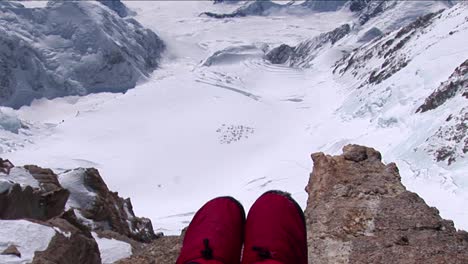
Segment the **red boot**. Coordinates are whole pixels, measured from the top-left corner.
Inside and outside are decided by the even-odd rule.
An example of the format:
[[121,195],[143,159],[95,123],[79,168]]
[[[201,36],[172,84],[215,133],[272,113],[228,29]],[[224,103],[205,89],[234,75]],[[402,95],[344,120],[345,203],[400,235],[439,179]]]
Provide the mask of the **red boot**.
[[243,207],[238,201],[231,197],[220,197],[212,200],[205,204],[195,215],[187,229],[180,254],[176,264],[239,264],[243,241],[245,218],[245,213]]
[[252,264],[256,263],[267,264],[308,264],[305,218],[302,210],[298,204],[294,201],[288,193],[277,191],[269,191],[264,194],[258,199],[251,208],[247,218],[245,230],[245,237],[242,264]]

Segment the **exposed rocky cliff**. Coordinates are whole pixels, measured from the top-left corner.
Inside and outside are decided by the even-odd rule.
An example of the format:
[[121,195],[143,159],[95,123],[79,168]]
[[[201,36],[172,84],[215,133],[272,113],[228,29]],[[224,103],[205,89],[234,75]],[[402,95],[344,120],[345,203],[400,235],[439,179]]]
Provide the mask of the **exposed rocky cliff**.
[[349,145],[343,148],[343,156],[329,156],[322,153],[313,154],[314,168],[306,189],[309,194],[306,215],[308,230],[309,254],[309,263],[461,263],[468,263],[468,233],[456,230],[452,222],[441,218],[437,209],[429,206],[416,194],[409,191],[402,185],[397,166],[393,163],[383,164],[381,154],[376,150],[356,145]]
[[295,47],[291,47],[284,44],[271,50],[264,58],[274,64],[286,64],[293,67],[309,67],[316,55],[323,49],[335,44],[338,41],[347,35],[351,30],[350,25],[344,24],[329,32],[321,34],[314,38],[302,42]]
[[15,263],[19,261],[37,263],[79,263],[88,264],[101,263],[101,256],[95,236],[111,242],[116,239],[132,245],[136,249],[142,246],[141,242],[149,242],[157,238],[149,219],[136,217],[133,212],[130,200],[119,197],[118,193],[110,191],[96,169],[77,169],[65,172],[57,175],[51,170],[32,165],[21,167],[15,167],[10,161],[0,159],[0,230],[0,254],[0,263]]

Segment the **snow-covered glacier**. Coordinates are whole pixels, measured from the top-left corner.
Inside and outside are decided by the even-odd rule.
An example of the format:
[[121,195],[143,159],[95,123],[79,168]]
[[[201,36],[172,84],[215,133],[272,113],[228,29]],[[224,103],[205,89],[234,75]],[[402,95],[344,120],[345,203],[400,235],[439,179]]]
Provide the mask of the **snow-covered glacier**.
[[115,12],[96,2],[50,1],[45,8],[26,8],[22,4],[1,1],[0,9],[0,105],[18,108],[42,97],[51,98],[70,95],[82,95],[98,92],[123,92],[136,86],[137,82],[147,77],[158,65],[165,44],[154,32],[143,27],[133,18],[122,18]]

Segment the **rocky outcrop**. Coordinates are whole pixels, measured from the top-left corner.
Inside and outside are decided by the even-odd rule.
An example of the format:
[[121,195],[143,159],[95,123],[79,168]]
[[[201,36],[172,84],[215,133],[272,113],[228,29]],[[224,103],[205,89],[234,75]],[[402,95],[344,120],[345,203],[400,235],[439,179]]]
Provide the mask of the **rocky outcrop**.
[[[48,169],[43,169],[36,166],[26,166],[23,168],[14,168],[10,162],[4,161],[6,174],[0,178],[0,182],[9,187],[0,191],[0,219],[20,219],[27,218],[39,220],[46,220],[59,215],[64,211],[65,205],[69,196],[69,191],[62,188],[57,179],[57,175]],[[33,186],[21,184],[25,180],[38,184]]]
[[301,42],[297,47],[292,47],[283,44],[278,47],[271,50],[264,58],[274,64],[287,64],[293,67],[309,67],[316,56],[326,45],[333,45],[352,31],[350,25],[344,24],[329,32],[321,34],[314,38]]
[[205,12],[201,14],[210,17],[219,19],[226,18],[244,17],[249,16],[265,16],[277,11],[284,9],[284,5],[278,4],[273,2],[269,0],[256,0],[238,8],[238,9],[231,13],[223,14],[214,13],[210,12]]
[[0,18],[0,105],[16,108],[29,104],[33,99],[44,97],[49,98],[71,95],[82,95],[99,92],[123,92],[134,87],[138,81],[147,77],[157,66],[165,46],[156,34],[140,25],[136,20],[129,18],[124,19],[116,14],[123,11],[118,6],[119,1],[100,1],[117,11],[115,12],[99,4],[86,1],[50,1],[46,8],[26,8],[19,4],[9,4],[1,1],[0,8],[3,14]]
[[314,168],[306,189],[309,195],[307,206],[305,211],[308,230],[309,254],[309,263],[455,263],[468,263],[468,233],[461,231],[457,232],[452,222],[441,218],[437,209],[429,206],[416,194],[408,191],[401,183],[397,166],[393,163],[386,165],[381,162],[381,154],[373,149],[356,145],[349,145],[343,148],[343,156],[329,156],[322,153],[313,154]]
[[7,248],[0,253],[2,255],[11,255],[15,256],[19,258],[21,258],[21,254],[18,249],[17,246],[13,245],[9,245]]
[[57,175],[51,170],[32,165],[17,167],[7,160],[0,159],[0,239],[4,239],[8,236],[13,236],[6,241],[0,240],[0,262],[18,263],[11,259],[16,256],[21,263],[48,264],[55,263],[72,264],[76,263],[89,264],[101,264],[100,246],[103,245],[105,252],[103,262],[109,252],[109,243],[131,246],[135,249],[143,248],[143,242],[150,242],[162,235],[155,235],[150,219],[135,217],[130,200],[119,197],[118,193],[110,191],[97,170],[92,168],[71,170]]
[[[378,84],[389,78],[402,69],[407,66],[412,59],[406,51],[406,46],[413,41],[417,40],[419,35],[437,19],[441,17],[441,12],[435,12],[420,17],[413,22],[397,31],[390,34],[369,46],[365,46],[355,50],[338,62],[333,72],[342,75],[346,73],[350,73],[355,77],[364,79],[360,87],[371,84],[372,85]],[[378,65],[369,64],[369,60],[379,60]],[[358,76],[362,71],[364,76]]]
[[458,67],[457,67],[447,81],[443,82],[435,91],[426,98],[424,103],[418,108],[416,112],[424,112],[435,109],[445,103],[445,102],[459,94],[467,99],[468,99],[468,60],[466,60]]
[[121,17],[126,17],[132,13],[120,0],[98,0],[98,2],[99,2],[115,12]]
[[437,111],[441,108],[449,109],[450,113],[435,133],[428,137],[424,143],[419,147],[433,156],[436,161],[441,162],[446,162],[449,166],[458,160],[464,158],[468,152],[468,109],[466,106],[466,99],[468,99],[468,59],[459,66],[456,68],[447,81],[443,82],[436,90],[427,97],[422,105],[417,108],[416,112],[423,113],[431,111]]
[[[93,230],[97,231],[110,230],[138,241],[148,242],[156,238],[150,219],[137,217],[134,214],[130,198],[124,199],[118,196],[118,193],[110,191],[97,170],[93,168],[85,169],[81,168],[60,174],[59,178],[65,188],[69,188],[71,194],[68,206],[74,209],[83,217],[93,221],[83,221],[83,224],[87,225]],[[78,188],[71,186],[78,182],[81,186]]]
[[78,263],[95,264],[101,264],[101,259],[98,246],[96,242],[92,236],[90,231],[85,229],[81,229],[74,225],[70,222],[63,218],[55,218],[46,222],[46,225],[49,225],[57,231],[55,235],[51,240],[46,250],[36,252],[32,264],[47,264],[51,263],[70,264]]

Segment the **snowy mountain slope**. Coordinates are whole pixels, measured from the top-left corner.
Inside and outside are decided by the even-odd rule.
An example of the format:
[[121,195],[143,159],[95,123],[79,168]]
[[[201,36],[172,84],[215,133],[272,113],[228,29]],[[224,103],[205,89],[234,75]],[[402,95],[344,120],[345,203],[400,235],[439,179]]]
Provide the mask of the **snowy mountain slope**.
[[[292,67],[312,67],[314,58],[320,53],[329,51],[331,49],[341,52],[349,52],[360,47],[376,38],[380,37],[384,34],[406,26],[415,21],[419,21],[418,17],[428,15],[427,19],[430,19],[432,12],[438,12],[452,5],[448,2],[444,1],[372,1],[368,3],[356,1],[352,3],[358,4],[358,2],[362,4],[362,8],[351,9],[358,13],[353,15],[354,19],[347,24],[343,24],[328,32],[322,34],[316,37],[305,40],[292,47],[283,44],[271,50],[266,57],[270,62],[277,64],[285,64]],[[341,1],[318,1],[321,3],[332,3]]]
[[143,27],[133,19],[122,19],[112,11],[96,3],[90,2],[58,2],[49,2],[47,8],[26,8],[20,5],[6,2],[0,3],[0,11],[2,15],[0,19],[0,62],[0,104],[16,108],[29,103],[36,98],[45,97],[49,98],[68,95],[83,95],[89,93],[106,91],[121,92],[134,87],[136,83],[156,68],[164,45],[157,35]]
[[[356,78],[349,70],[342,75],[332,71],[344,53],[359,45],[360,34],[352,34],[343,38],[332,47],[328,46],[315,55],[309,68],[304,69],[271,64],[262,58],[262,47],[275,47],[283,43],[292,46],[332,30],[338,25],[356,23],[356,16],[348,11],[327,12],[298,16],[280,14],[263,17],[253,16],[233,19],[219,20],[198,15],[204,11],[226,13],[234,6],[201,1],[183,2],[130,2],[124,4],[137,12],[136,19],[162,37],[168,48],[160,69],[154,73],[149,81],[124,94],[99,94],[50,100],[42,99],[16,111],[19,118],[35,129],[29,136],[18,135],[9,139],[19,144],[24,138],[32,142],[16,148],[5,147],[3,156],[17,163],[31,162],[58,169],[95,166],[99,168],[112,189],[132,198],[137,214],[151,217],[155,227],[168,233],[176,233],[186,225],[195,211],[210,198],[221,195],[232,195],[241,200],[247,209],[260,194],[269,189],[287,189],[304,207],[307,196],[304,189],[311,166],[310,153],[318,151],[337,153],[347,143],[357,143],[377,147],[387,159],[398,162],[405,185],[418,193],[431,205],[437,206],[445,218],[453,219],[458,228],[468,228],[467,216],[463,206],[468,200],[466,178],[466,157],[462,157],[450,166],[435,162],[426,151],[412,151],[432,135],[447,117],[439,112],[414,113],[424,100],[464,62],[468,55],[463,40],[468,32],[464,26],[468,12],[463,3],[445,12],[425,28],[418,30],[398,54],[408,53],[411,59],[405,67],[381,82],[356,89],[370,77],[367,68],[358,68]],[[360,54],[370,50],[384,39],[396,37],[396,31],[354,51]],[[392,16],[373,17],[365,26],[388,25]],[[383,65],[382,59],[376,56],[363,65],[370,67]],[[450,111],[451,101],[433,111]],[[466,104],[460,96],[453,99],[460,105]],[[215,63],[203,64],[210,58]]]

